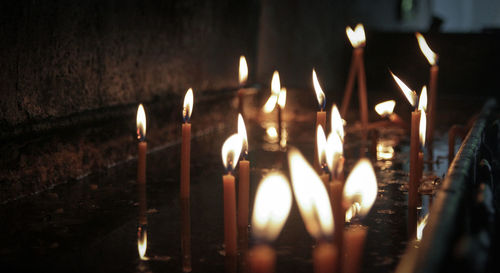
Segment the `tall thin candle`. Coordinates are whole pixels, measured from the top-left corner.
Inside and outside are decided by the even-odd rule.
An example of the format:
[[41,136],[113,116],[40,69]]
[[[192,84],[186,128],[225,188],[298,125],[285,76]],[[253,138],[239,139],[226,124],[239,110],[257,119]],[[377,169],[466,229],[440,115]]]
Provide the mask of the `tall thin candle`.
[[191,131],[191,124],[189,123],[191,116],[193,108],[193,92],[192,88],[189,88],[185,95],[183,108],[182,115],[183,119],[182,130],[181,158],[181,186],[180,184],[181,192],[181,198],[189,198],[190,194],[190,153]]
[[226,257],[236,257],[237,253],[237,240],[236,205],[235,178],[232,174],[238,162],[243,142],[241,136],[238,134],[234,134],[225,141],[222,147],[222,160],[227,174],[223,176],[224,211],[224,237]]
[[247,134],[245,124],[243,118],[240,113],[238,116],[238,133],[241,137],[243,142],[242,145],[241,159],[239,163],[239,174],[238,197],[238,230],[245,233],[241,235],[246,237],[247,233],[248,225],[249,203],[250,169],[250,162],[248,159],[248,152],[249,150]]
[[[326,100],[325,95],[318,80],[317,75],[314,68],[312,71],[312,79],[315,92],[319,108],[319,111],[317,112],[316,119],[315,132],[317,129],[317,127],[321,125],[324,128],[326,128],[326,111],[325,113]],[[321,172],[321,167],[318,159],[319,157],[317,146],[318,144],[316,141],[314,149],[314,168],[317,172]]]

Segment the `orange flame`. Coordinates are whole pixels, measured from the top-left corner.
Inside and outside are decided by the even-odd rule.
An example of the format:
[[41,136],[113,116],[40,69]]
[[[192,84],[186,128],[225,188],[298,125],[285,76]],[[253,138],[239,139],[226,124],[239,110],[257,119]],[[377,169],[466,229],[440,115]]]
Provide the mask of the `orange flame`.
[[341,138],[340,135],[335,132],[331,132],[328,137],[326,147],[327,145],[326,151],[326,155],[327,153],[326,159],[328,167],[332,174],[334,173],[337,167],[337,165],[343,154],[343,143]]
[[355,211],[351,211],[351,218],[356,215],[365,216],[370,210],[377,196],[378,191],[376,178],[374,170],[369,160],[365,158],[358,161],[351,172],[346,181],[345,184],[343,193],[344,199],[351,208],[353,205],[360,208]]
[[183,106],[183,113],[182,111],[183,118],[185,122],[189,122],[192,113],[193,107],[193,92],[192,88],[189,88],[186,93],[185,96]]
[[238,134],[241,136],[242,140],[242,147],[243,157],[246,158],[248,154],[248,140],[247,136],[246,127],[243,118],[241,114],[239,114],[238,117]]
[[235,168],[238,162],[239,157],[242,149],[243,140],[239,134],[234,134],[228,138],[224,143],[222,147],[222,158],[223,164],[227,172],[232,172]]
[[245,56],[241,55],[240,57],[239,64],[239,84],[240,86],[244,86],[246,83],[248,75],[248,68]]
[[375,110],[380,116],[384,117],[389,115],[392,114],[396,104],[395,100],[390,100],[378,104],[375,106]]
[[262,110],[266,113],[269,113],[273,111],[277,103],[281,88],[280,80],[278,71],[274,71],[271,84],[271,94],[264,106]]
[[436,65],[437,59],[437,54],[431,50],[422,34],[421,34],[418,32],[415,33],[418,43],[422,53],[423,53],[427,60],[428,60],[429,64],[433,66]]
[[326,152],[327,146],[327,141],[322,125],[317,126],[317,142],[316,140],[317,145],[318,157],[318,163],[319,161],[321,167],[324,168],[327,166],[327,150]]
[[144,141],[145,140],[146,132],[146,117],[143,105],[141,103],[138,107],[136,118],[137,136],[137,137],[140,141]]
[[267,242],[272,242],[277,238],[283,227],[291,209],[292,199],[291,190],[287,178],[282,174],[278,172],[273,172],[264,177],[257,190],[253,211],[252,224],[252,230],[254,236]]
[[390,73],[404,94],[411,105],[412,106],[414,107],[416,105],[417,97],[416,92],[412,90],[402,81],[394,74],[393,75],[392,70]]
[[279,105],[281,109],[284,109],[286,102],[287,91],[285,87],[282,87],[279,94],[277,101],[278,106]]
[[335,103],[332,107],[331,116],[331,131],[337,133],[339,136],[342,142],[344,141],[344,134],[345,136],[344,129],[344,121],[341,116],[337,107]]
[[313,85],[315,90],[316,95],[319,107],[323,111],[325,107],[325,101],[326,103],[325,96],[325,95],[320,85],[316,74],[315,69],[313,69],[312,72]]
[[350,42],[354,49],[355,48],[364,47],[366,44],[366,40],[364,28],[362,24],[357,24],[354,30],[349,26],[346,27],[346,33]]
[[315,171],[296,148],[290,148],[288,155],[293,191],[298,204],[299,210],[309,233],[318,240],[326,237],[330,237],[333,233],[334,228],[333,223],[333,218],[329,196],[323,183]]

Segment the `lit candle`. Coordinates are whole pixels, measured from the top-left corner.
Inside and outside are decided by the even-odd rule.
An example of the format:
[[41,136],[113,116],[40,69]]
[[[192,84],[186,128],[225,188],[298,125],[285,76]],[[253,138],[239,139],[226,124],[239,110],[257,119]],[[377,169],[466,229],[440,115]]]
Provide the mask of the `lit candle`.
[[[410,169],[408,193],[408,235],[412,237],[415,231],[416,219],[416,209],[418,201],[418,187],[417,174],[418,162],[419,140],[419,125],[420,113],[417,107],[411,114],[410,146]],[[409,102],[411,106],[415,107],[417,102],[417,96],[415,91],[413,91],[396,76],[391,71],[391,74]]]
[[279,143],[281,148],[284,148],[286,145],[286,140],[283,136],[283,120],[284,110],[286,102],[287,90],[283,86],[280,90],[279,95],[277,100],[278,108],[278,137]]
[[[353,217],[361,218],[367,215],[376,199],[378,191],[376,177],[372,165],[368,159],[364,158],[357,162],[347,179],[344,186],[343,195],[344,203],[348,209],[345,215],[347,221],[351,221]],[[343,248],[344,260],[342,263],[344,273],[354,273],[359,272],[365,237],[367,232],[367,228],[360,225],[352,225],[345,231]]]
[[360,111],[360,115],[364,136],[366,136],[366,130],[368,123],[368,106],[367,101],[366,78],[364,63],[364,48],[366,44],[366,38],[364,28],[362,24],[357,24],[354,30],[350,27],[346,27],[346,33],[350,42],[354,49],[351,61],[351,65],[346,84],[341,110],[341,115],[345,117],[349,105],[355,78],[357,72],[358,86],[358,92]]
[[249,183],[250,179],[249,177],[250,163],[248,159],[248,141],[246,129],[245,124],[243,118],[240,113],[238,116],[238,133],[241,137],[243,142],[242,145],[241,159],[239,163],[239,175],[238,198],[238,227],[240,231],[244,232],[245,237],[247,233],[248,224],[249,202]]
[[226,257],[236,257],[237,251],[237,236],[236,209],[235,177],[232,174],[238,162],[243,142],[241,136],[238,134],[234,134],[225,141],[222,147],[222,160],[227,174],[223,176],[224,211],[224,237]]
[[[315,128],[316,128],[320,125],[324,128],[326,128],[326,112],[324,111],[326,104],[326,100],[325,95],[319,83],[315,70],[313,68],[312,73],[312,79],[315,92],[316,93],[316,97],[318,102],[319,110],[317,113],[316,124]],[[317,143],[315,143],[314,160],[314,168],[317,172],[321,172],[321,167],[318,160],[318,154]]]
[[416,231],[416,240],[419,241],[422,239],[423,231],[428,221],[428,218],[429,214],[426,214],[423,218],[419,220]]
[[193,92],[190,87],[185,94],[182,115],[184,123],[182,125],[182,133],[181,156],[181,183],[180,188],[181,194],[181,198],[189,198],[190,194],[190,153],[191,131],[191,124],[189,123],[193,108]]
[[425,39],[421,34],[417,32],[416,35],[419,45],[419,47],[431,66],[430,68],[429,87],[429,106],[427,112],[428,112],[427,137],[429,143],[427,145],[429,153],[428,156],[432,160],[433,154],[432,150],[432,146],[434,130],[436,114],[436,109],[437,88],[438,76],[439,68],[437,63],[438,61],[438,55],[430,49]]
[[148,258],[144,255],[146,255],[147,247],[147,230],[142,227],[139,227],[138,232],[138,250],[139,256],[141,260],[148,260]]
[[269,246],[279,235],[283,227],[291,209],[292,199],[289,183],[284,175],[277,172],[273,172],[264,177],[257,190],[253,212],[252,225],[253,236],[258,244],[251,250],[248,257],[250,272],[257,273],[270,273],[274,272],[276,256],[275,251]]
[[[418,155],[418,159],[417,180],[419,187],[423,176],[423,172],[424,166],[423,161],[424,155],[423,155],[426,139],[426,128],[427,124],[426,112],[425,108],[420,108],[421,106],[424,107],[422,103],[422,98],[419,103],[420,114],[419,127],[419,137],[420,149]],[[424,88],[423,93],[426,92]],[[421,94],[421,98],[423,97]]]
[[318,241],[317,245],[313,252],[314,272],[319,273],[333,272],[336,266],[338,254],[336,249],[330,242],[334,229],[333,217],[329,198],[325,187],[315,171],[307,162],[301,153],[297,149],[293,148],[289,150],[288,157],[293,190],[298,205],[299,211],[305,224],[306,228],[310,235]]
[[146,210],[146,194],[145,190],[146,176],[146,154],[147,150],[146,133],[146,117],[143,105],[141,103],[138,107],[136,119],[137,131],[137,137],[139,141],[138,146],[138,152],[137,175],[137,179],[139,195],[139,225],[147,225]]
[[248,75],[248,68],[245,56],[241,55],[239,61],[239,80],[238,101],[238,105],[239,113],[241,113],[243,117],[244,115],[244,101],[245,91],[244,87],[247,81]]

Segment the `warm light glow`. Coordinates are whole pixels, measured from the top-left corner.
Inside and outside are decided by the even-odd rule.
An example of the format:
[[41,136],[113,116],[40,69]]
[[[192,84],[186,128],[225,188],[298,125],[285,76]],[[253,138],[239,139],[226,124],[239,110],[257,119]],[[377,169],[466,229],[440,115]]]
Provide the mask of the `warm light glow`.
[[278,98],[279,97],[271,93],[271,95],[268,99],[263,108],[263,111],[266,113],[271,113],[274,109],[277,103]]
[[222,147],[222,158],[223,164],[227,172],[230,172],[234,170],[238,162],[239,157],[242,149],[242,144],[243,142],[241,136],[238,134],[234,134],[228,138],[224,143]]
[[419,46],[422,52],[428,61],[430,65],[435,65],[437,60],[437,56],[429,47],[423,35],[418,32],[415,34],[418,41]]
[[334,227],[331,206],[328,194],[324,185],[314,170],[299,151],[295,148],[290,148],[288,155],[292,184],[294,193],[299,209],[307,230],[317,240],[332,236]]
[[271,90],[273,95],[278,96],[280,92],[281,88],[280,79],[278,71],[274,71],[271,84]]
[[241,55],[243,56],[240,56],[239,65],[239,84],[240,86],[244,86],[246,83],[248,75],[248,68],[245,56]]
[[376,148],[377,152],[377,159],[380,160],[389,160],[393,158],[394,156],[394,149],[392,146],[388,145],[384,145],[384,143],[378,143]]
[[422,239],[423,231],[428,221],[428,218],[429,214],[426,214],[418,223],[417,225],[416,236],[417,241],[420,241]]
[[393,75],[392,70],[390,73],[404,94],[411,105],[412,106],[414,107],[416,104],[417,99],[417,95],[415,91],[412,90],[403,82],[394,74]]
[[392,114],[396,104],[395,100],[390,100],[378,104],[375,106],[375,110],[380,116],[384,117],[389,115]]
[[350,206],[358,202],[359,206],[359,211],[355,212],[360,216],[365,216],[371,208],[377,196],[377,183],[375,173],[371,163],[368,159],[364,158],[358,161],[352,170],[345,183],[343,194],[345,202]]
[[138,107],[136,118],[137,134],[137,138],[141,141],[143,141],[145,139],[146,133],[146,117],[143,105],[141,103]]
[[138,234],[138,250],[139,256],[141,260],[145,260],[147,259],[145,256],[147,248],[147,230],[140,228],[139,227]]
[[426,86],[423,86],[420,96],[419,100],[418,109],[418,110],[422,110],[427,111],[427,90]]
[[278,133],[275,127],[270,127],[266,129],[266,133],[268,137],[272,140],[273,140],[277,139],[278,135]]
[[359,203],[358,202],[354,202],[346,211],[345,216],[345,221],[348,222],[359,213],[361,207]]
[[420,110],[421,117],[420,115],[419,132],[419,136],[422,147],[425,146],[426,136],[426,121],[427,123],[426,117],[426,113],[423,109],[421,112]]
[[313,69],[312,72],[313,85],[314,87],[318,103],[319,106],[322,111],[324,110],[326,102],[325,97],[325,95],[320,85],[316,74],[315,69]]
[[284,109],[286,102],[287,91],[286,88],[282,87],[279,94],[277,101],[277,103],[281,109]]
[[357,24],[354,30],[349,26],[346,27],[346,33],[351,44],[352,44],[353,48],[358,48],[366,45],[366,40],[364,28],[362,24]]
[[337,133],[339,136],[342,142],[344,141],[344,128],[345,122],[342,118],[339,112],[338,108],[335,103],[332,107],[331,116],[331,131]]
[[242,139],[242,150],[243,156],[246,160],[248,153],[248,142],[246,128],[243,118],[241,114],[239,114],[238,117],[238,133]]
[[192,113],[193,107],[193,92],[192,88],[189,88],[186,93],[185,95],[182,115],[183,113],[183,118],[184,122],[189,122]]
[[340,135],[335,132],[331,132],[328,137],[327,139],[326,158],[327,164],[329,169],[332,174],[337,170],[338,166],[337,166],[339,161],[343,155],[343,143],[340,137]]
[[317,139],[316,144],[317,142],[318,162],[319,162],[321,167],[323,168],[327,167],[327,150],[326,152],[327,146],[327,141],[322,125],[317,126]]
[[291,209],[292,199],[291,190],[287,178],[282,174],[277,172],[273,172],[264,177],[257,190],[253,211],[252,224],[252,232],[254,237],[267,242],[272,242],[277,238],[283,227]]

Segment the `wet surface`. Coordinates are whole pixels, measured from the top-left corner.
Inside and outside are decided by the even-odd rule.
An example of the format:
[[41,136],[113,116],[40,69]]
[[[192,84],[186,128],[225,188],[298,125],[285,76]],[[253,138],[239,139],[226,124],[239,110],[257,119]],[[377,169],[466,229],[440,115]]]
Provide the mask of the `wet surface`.
[[[3,224],[1,236],[3,241],[0,251],[0,262],[8,272],[15,272],[36,270],[58,272],[181,272],[181,209],[179,197],[179,163],[180,145],[174,145],[148,154],[147,163],[147,232],[148,242],[145,262],[139,259],[137,246],[138,192],[136,182],[136,161],[131,161],[110,169],[104,173],[88,177],[73,184],[60,186],[31,198],[9,203],[0,208]],[[362,267],[362,272],[388,272],[394,269],[406,246],[407,239],[406,228],[407,201],[406,184],[408,180],[409,144],[402,130],[383,129],[378,141],[377,156],[371,156],[377,175],[379,190],[377,199],[370,213],[363,221],[368,228]],[[223,231],[222,165],[220,151],[223,141],[236,130],[233,126],[227,126],[195,138],[192,143],[191,184],[191,243],[193,272],[220,272],[224,270]],[[315,242],[306,231],[295,204],[280,236],[274,244],[277,254],[277,272],[312,272],[311,253]],[[274,169],[285,169],[286,153],[281,151],[272,133],[268,133],[273,124],[253,120],[246,123],[249,136],[251,171],[251,208],[256,188],[263,175]],[[313,152],[313,116],[290,115],[286,124],[289,145],[297,146],[311,163]],[[347,135],[345,148],[346,166],[348,172],[359,157],[361,145],[356,135]],[[433,172],[442,177],[447,167],[445,157],[448,151],[442,136],[435,144],[435,157],[440,159]],[[427,211],[425,199],[422,212]],[[240,272],[244,272],[244,267],[240,267]]]

